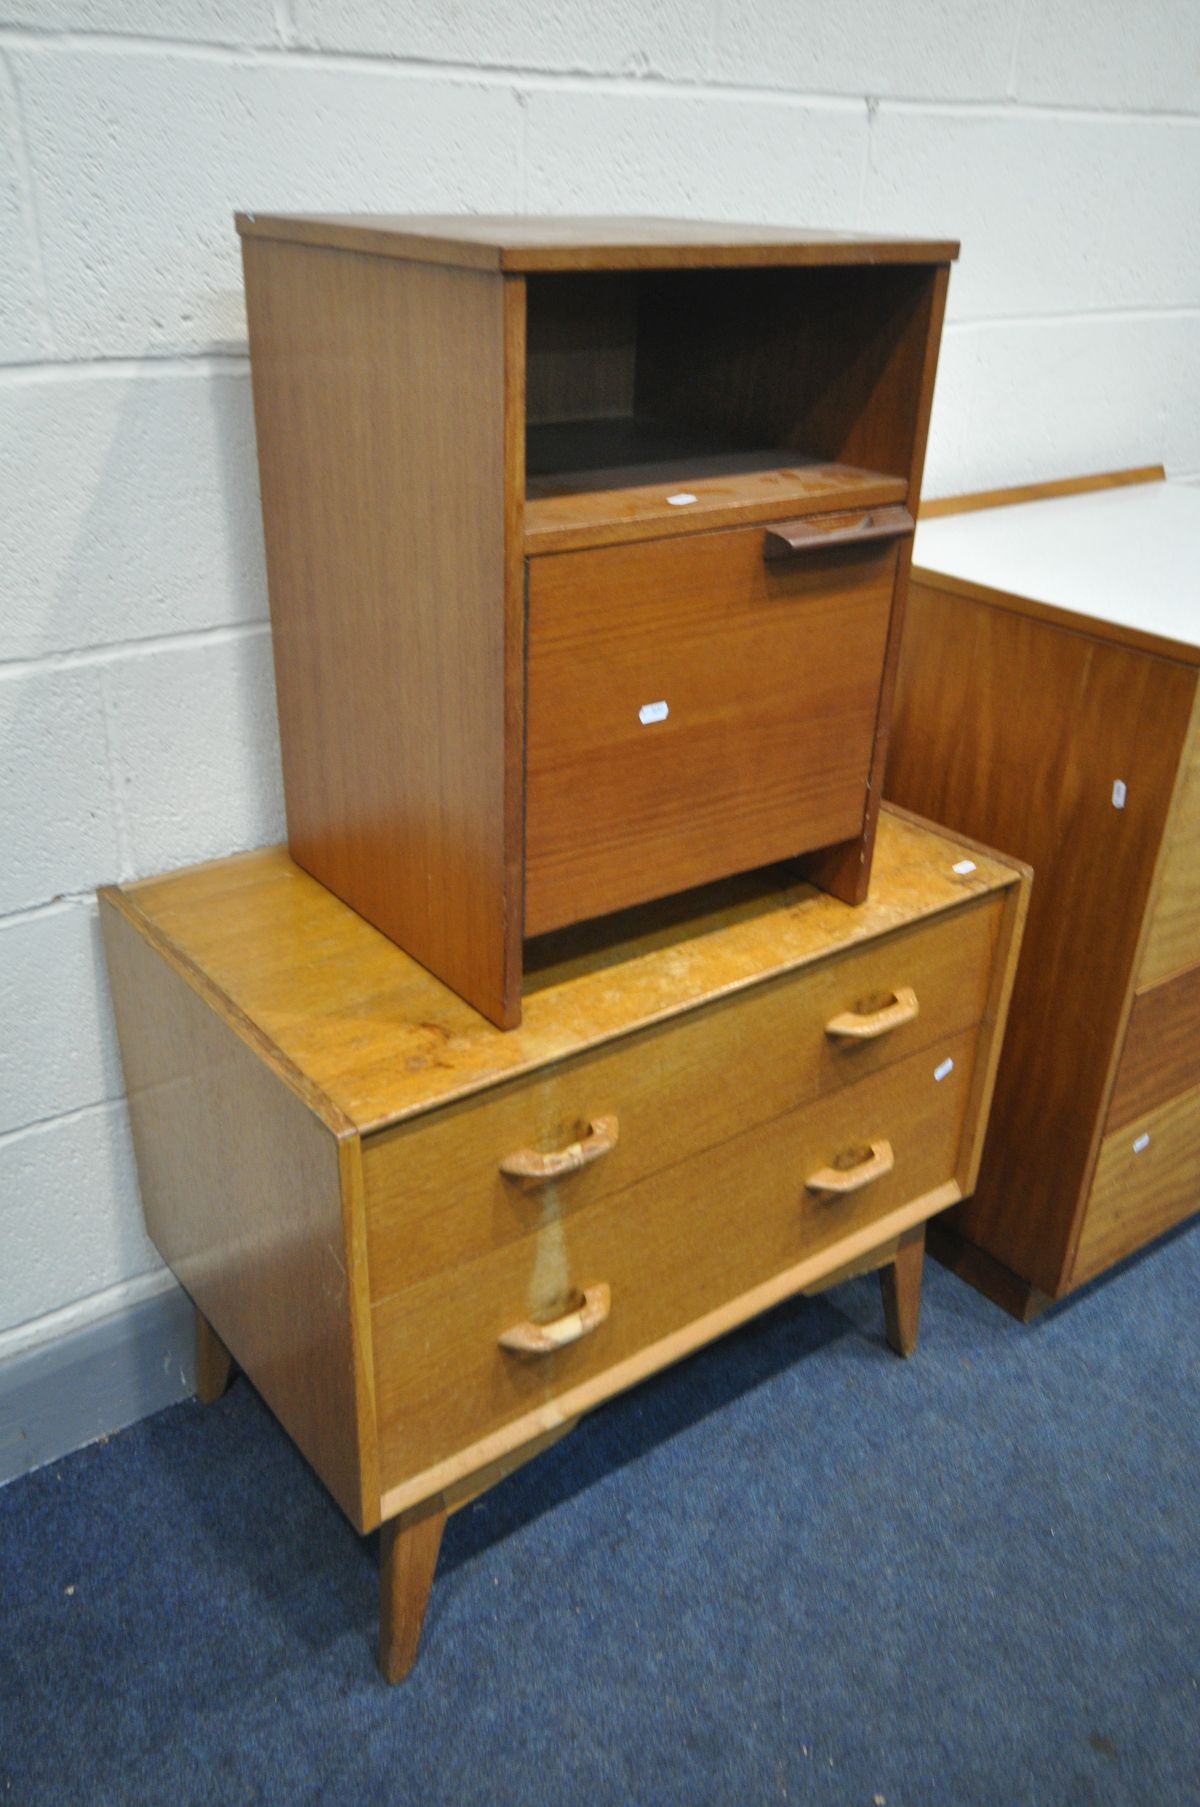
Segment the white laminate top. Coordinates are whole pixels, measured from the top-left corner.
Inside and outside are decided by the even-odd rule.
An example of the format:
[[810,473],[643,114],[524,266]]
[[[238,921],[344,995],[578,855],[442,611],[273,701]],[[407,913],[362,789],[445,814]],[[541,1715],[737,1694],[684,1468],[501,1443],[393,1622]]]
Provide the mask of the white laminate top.
[[1200,646],[1200,486],[1159,481],[953,515],[921,522],[915,537],[914,564],[925,569],[1191,647]]

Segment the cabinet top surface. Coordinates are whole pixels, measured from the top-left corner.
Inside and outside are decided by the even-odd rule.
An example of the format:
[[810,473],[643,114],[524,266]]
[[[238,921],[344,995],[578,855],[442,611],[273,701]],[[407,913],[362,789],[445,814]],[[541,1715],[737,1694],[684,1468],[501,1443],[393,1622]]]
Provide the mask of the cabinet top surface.
[[447,263],[504,272],[809,264],[944,263],[958,256],[959,245],[952,241],[905,239],[772,226],[633,217],[544,216],[290,215],[238,213],[235,220],[239,234],[420,261]]
[[778,873],[748,875],[709,890],[690,915],[660,905],[623,918],[624,939],[598,940],[594,925],[529,944],[540,961],[527,971],[522,1025],[506,1033],[496,1028],[294,864],[282,848],[240,855],[104,893],[294,1085],[313,1087],[349,1124],[367,1133],[790,970],[804,967],[1017,883],[1022,868],[885,808],[881,813],[869,898],[855,909],[807,885],[782,886]]
[[1078,619],[1068,623],[1111,638],[1128,639],[1132,634],[1146,649],[1200,664],[1200,486],[1154,481],[948,515],[920,522],[914,543],[914,576],[947,578],[1047,608]]

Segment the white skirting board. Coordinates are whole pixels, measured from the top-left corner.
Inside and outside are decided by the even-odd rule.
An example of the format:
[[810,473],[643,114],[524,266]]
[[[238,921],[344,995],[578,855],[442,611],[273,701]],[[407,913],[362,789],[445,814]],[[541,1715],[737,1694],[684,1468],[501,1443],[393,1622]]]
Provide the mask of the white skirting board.
[[95,1321],[87,1322],[50,1342],[13,1355],[0,1362],[0,1485],[176,1402],[194,1392],[194,1313],[185,1292],[173,1285]]

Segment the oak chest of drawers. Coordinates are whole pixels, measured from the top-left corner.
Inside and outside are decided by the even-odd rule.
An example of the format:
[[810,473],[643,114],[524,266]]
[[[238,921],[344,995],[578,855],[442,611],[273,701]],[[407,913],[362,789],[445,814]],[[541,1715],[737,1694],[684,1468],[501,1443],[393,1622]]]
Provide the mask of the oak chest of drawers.
[[940,1252],[1010,1309],[1027,1316],[1093,1278],[1200,1207],[1200,488],[1163,482],[1161,469],[1047,486],[1038,500],[1025,491],[932,505],[920,528],[886,788],[897,800],[1031,861],[1035,874],[1030,920],[976,1195],[939,1230]]
[[245,1371],[360,1531],[384,1525],[383,1660],[394,1677],[412,1662],[444,1516],[600,1402],[781,1299],[855,1267],[882,1268],[896,1346],[913,1343],[924,1221],[972,1188],[1028,888],[1024,869],[885,810],[869,898],[856,910],[812,888],[756,873],[691,899],[686,922],[659,911],[633,913],[603,942],[578,929],[538,945],[521,1029],[501,1033],[278,851],[251,854],[104,893],[102,913],[145,1210],[151,1234],[201,1313],[201,1390],[217,1390],[228,1353]]
[[891,691],[952,244],[659,221],[240,217],[290,848],[294,859],[503,1028],[520,1021],[525,941],[550,931],[781,859],[808,856],[804,875],[849,902],[865,895],[881,785]]

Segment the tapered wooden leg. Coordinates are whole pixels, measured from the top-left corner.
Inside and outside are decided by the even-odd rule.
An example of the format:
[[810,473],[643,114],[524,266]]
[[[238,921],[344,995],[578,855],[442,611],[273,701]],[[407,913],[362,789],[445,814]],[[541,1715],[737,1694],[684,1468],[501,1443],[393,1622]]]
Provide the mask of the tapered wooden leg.
[[385,1522],[380,1531],[381,1566],[379,1666],[388,1683],[397,1683],[409,1674],[417,1658],[421,1633],[447,1515],[444,1503],[440,1501],[424,1516],[415,1520],[402,1519]]
[[221,1398],[230,1385],[234,1366],[231,1355],[203,1315],[197,1310],[195,1314],[195,1354],[196,1394],[203,1404],[212,1404]]
[[925,1227],[923,1223],[902,1235],[893,1262],[879,1269],[887,1340],[893,1350],[905,1358],[915,1351],[918,1338],[924,1255]]

